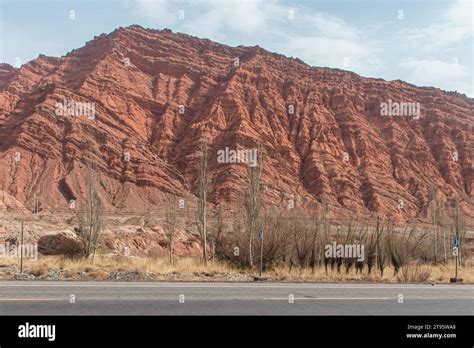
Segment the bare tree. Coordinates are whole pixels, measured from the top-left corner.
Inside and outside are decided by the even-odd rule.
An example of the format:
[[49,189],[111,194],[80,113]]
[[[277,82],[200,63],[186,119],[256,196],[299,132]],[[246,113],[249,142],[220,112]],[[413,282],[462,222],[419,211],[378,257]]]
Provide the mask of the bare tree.
[[377,261],[377,248],[379,244],[378,238],[380,237],[380,233],[379,235],[378,230],[379,226],[375,232],[373,231],[368,232],[365,238],[366,252],[366,261],[368,270],[368,274],[371,274],[373,268]]
[[222,234],[224,230],[224,225],[222,209],[220,205],[218,205],[217,210],[216,218],[214,226],[214,230],[215,232],[213,236],[212,237],[212,243],[213,247],[212,258],[214,262],[214,259],[216,254],[216,250],[219,250],[221,241]]
[[280,261],[284,262],[286,254],[288,250],[289,241],[291,237],[288,233],[289,223],[288,221],[284,221],[276,216],[276,212],[271,212],[265,211],[262,218],[259,219],[261,224],[265,229],[265,242],[263,246],[263,269],[266,270],[271,268],[275,264]]
[[442,202],[441,201],[439,208],[439,220],[441,225],[443,241],[443,253],[444,263],[448,262],[447,261],[447,252],[446,227],[444,203]]
[[398,231],[395,233],[389,233],[387,236],[388,251],[392,265],[394,269],[394,275],[400,281],[426,281],[430,274],[429,269],[421,266],[420,262],[432,259],[432,248],[431,231],[421,231],[416,228],[416,223],[411,226],[405,227],[403,231]]
[[248,186],[248,196],[246,205],[247,223],[248,245],[248,263],[251,268],[253,265],[253,253],[252,248],[254,236],[255,235],[256,223],[258,218],[261,205],[260,198],[260,187],[263,163],[263,154],[262,147],[259,145],[257,149],[257,162],[255,166],[249,165]]
[[168,237],[169,262],[172,264],[173,262],[173,242],[174,240],[177,221],[177,198],[175,194],[173,194],[172,199],[168,207],[165,218],[168,231],[167,235]]
[[[367,223],[357,217],[354,212],[351,212],[349,218],[348,222],[346,227],[345,244],[353,244],[356,242],[360,244],[365,241],[368,229]],[[346,270],[346,274],[348,274],[351,268],[355,265],[356,273],[360,272],[362,273],[364,262],[359,260],[355,255],[352,257],[346,257],[344,260]]]
[[[380,219],[381,218],[377,217],[376,234],[376,256],[377,266],[380,272],[381,277],[383,277],[385,266],[386,268],[387,258],[387,250],[385,242],[383,239],[384,231],[384,227],[383,222],[381,225]],[[390,226],[390,221],[389,219],[388,226]]]
[[201,157],[199,169],[198,186],[199,199],[198,206],[198,229],[202,240],[203,256],[204,263],[207,267],[208,256],[207,255],[207,232],[206,209],[207,201],[208,179],[208,156],[207,141],[205,138],[201,144]]
[[292,227],[293,243],[294,247],[293,250],[296,257],[296,262],[299,268],[301,274],[303,270],[308,264],[310,260],[311,253],[313,249],[313,245],[314,235],[310,228],[303,223],[299,222],[295,219],[291,219],[292,221]]
[[85,202],[80,204],[80,208],[78,212],[79,225],[78,232],[79,236],[84,240],[84,257],[89,258],[92,254],[92,262],[94,261],[97,245],[102,228],[102,222],[101,201],[97,189],[97,165],[93,158],[93,152],[89,146],[89,155],[86,164],[86,180],[87,194]]
[[311,269],[313,274],[315,273],[315,268],[317,264],[319,265],[321,261],[321,254],[324,247],[321,242],[320,234],[321,226],[321,219],[318,211],[312,218],[311,224],[312,236],[312,246],[310,262]]
[[[329,213],[329,206],[326,197],[323,197],[322,202],[322,214],[323,236],[323,244],[326,245],[330,244],[331,240],[330,231],[330,225],[328,217]],[[327,274],[328,268],[328,264],[331,263],[331,269],[333,266],[333,260],[324,256],[324,263],[325,271]]]
[[[355,216],[353,212],[351,212],[347,223],[346,230],[345,239],[344,243],[347,244],[353,244],[354,238],[354,232],[356,228],[357,224],[357,221],[354,216]],[[346,270],[347,275],[354,264],[355,260],[352,258],[346,257],[345,259],[344,257],[344,262]]]
[[455,206],[455,216],[454,235],[457,239],[459,244],[458,251],[459,264],[463,264],[463,254],[464,244],[463,240],[465,235],[466,230],[463,215],[462,209],[460,208],[459,201],[456,201]]
[[436,190],[433,184],[430,187],[430,196],[431,214],[433,229],[434,234],[433,235],[433,257],[435,265],[437,263],[438,239],[437,218],[437,213]]

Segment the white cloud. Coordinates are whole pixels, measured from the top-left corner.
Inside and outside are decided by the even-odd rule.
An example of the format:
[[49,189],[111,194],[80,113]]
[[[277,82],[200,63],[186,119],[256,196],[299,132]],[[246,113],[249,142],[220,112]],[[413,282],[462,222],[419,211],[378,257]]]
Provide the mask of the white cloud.
[[337,17],[328,14],[318,13],[310,13],[306,14],[303,14],[302,19],[304,23],[301,25],[308,25],[309,29],[313,28],[328,37],[342,39],[340,38],[355,40],[359,40],[361,35],[361,31],[349,25],[343,20]]
[[378,50],[369,43],[363,36],[361,31],[357,28],[348,24],[342,19],[329,14],[311,11],[295,14],[295,27],[297,27],[297,34],[291,35],[280,33],[280,37],[285,38],[280,43],[279,51],[283,52],[289,55],[298,57],[304,61],[312,65],[332,67],[355,71],[361,74],[369,74],[373,71],[377,64],[378,60],[377,54]]
[[[231,0],[221,1],[189,0],[179,3],[183,7],[189,7],[190,15],[186,15],[186,19],[180,22],[177,21],[178,9],[176,3],[171,0],[138,0],[137,5],[137,11],[143,16],[159,20],[164,23],[177,24],[179,28],[194,35],[220,41],[226,40],[228,36],[234,34],[247,36],[241,40],[250,39],[253,43],[284,54],[297,57],[312,65],[336,67],[365,73],[374,67],[374,62],[378,61],[376,54],[377,50],[370,46],[363,38],[360,30],[348,24],[341,18],[300,6],[296,8],[283,4],[276,0]],[[290,11],[294,12],[294,19],[290,19]],[[348,59],[348,65],[344,65],[344,58]]]
[[438,22],[431,24],[430,26],[418,28],[408,28],[404,29],[399,32],[399,37],[404,40],[408,40],[420,49],[427,51],[436,51],[444,47],[460,43],[473,38],[473,5],[472,0],[457,0],[453,6],[452,6],[439,18]]
[[139,0],[134,3],[136,12],[140,15],[145,17],[150,18],[157,22],[157,26],[168,27],[174,25],[178,19],[178,11],[171,9],[172,1],[168,0]]
[[[262,0],[235,0],[217,1],[195,0],[184,0],[179,2],[171,0],[136,0],[136,11],[139,15],[156,20],[158,26],[164,27],[167,26],[180,25],[186,28],[192,28],[194,35],[205,35],[207,38],[216,36],[225,31],[239,32],[244,33],[251,33],[265,29],[266,19],[268,12],[264,8],[268,6],[271,7],[274,2]],[[179,19],[179,11],[184,10],[185,18],[182,20]]]
[[[450,52],[453,45],[464,50],[472,35],[472,1],[457,0],[429,26],[405,29],[394,33],[387,30],[380,38],[382,23],[377,30],[370,29],[370,25],[359,28],[332,14],[320,12],[315,6],[306,6],[302,4],[283,3],[278,0],[138,0],[134,3],[136,13],[155,22],[157,27],[169,27],[174,30],[232,45],[259,45],[269,50],[300,58],[310,65],[346,69],[368,77],[399,78],[415,84],[439,87],[448,90],[457,90],[472,96],[472,88],[470,78],[472,74],[472,66],[467,63],[456,65],[446,61],[446,52],[456,58],[460,52]],[[180,8],[186,11],[185,20],[179,20],[178,15]],[[290,11],[294,12],[294,19],[290,18]],[[428,53],[428,58],[423,57]]]
[[286,43],[288,46],[287,50],[291,55],[299,57],[304,61],[316,65],[326,67],[334,67],[357,72],[361,74],[370,74],[377,63],[378,59],[376,55],[376,49],[363,44],[356,41],[352,41],[343,39],[333,39],[322,37],[300,37],[293,38]]
[[192,30],[194,35],[206,37],[206,38],[217,39],[225,37],[229,34],[236,34],[251,35],[264,32],[267,28],[269,20],[270,14],[273,10],[270,3],[260,0],[250,0],[244,1],[229,0],[225,1],[213,2],[210,6],[208,2],[202,1],[192,1],[193,6],[201,6],[199,16],[189,18],[183,24],[185,29]]
[[443,89],[448,90],[467,91],[467,94],[474,95],[473,87],[470,80],[467,67],[455,61],[449,62],[433,59],[418,59],[410,58],[400,64],[400,68],[406,71],[409,81],[421,86],[436,86]]

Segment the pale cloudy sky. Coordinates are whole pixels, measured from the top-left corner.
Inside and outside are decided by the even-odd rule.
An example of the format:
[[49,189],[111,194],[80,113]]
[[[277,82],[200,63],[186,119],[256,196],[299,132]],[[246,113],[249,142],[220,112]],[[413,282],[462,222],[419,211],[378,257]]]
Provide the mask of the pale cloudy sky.
[[[292,0],[100,0],[0,0],[0,61],[14,65],[17,58],[23,63],[35,58],[41,53],[54,56],[60,56],[75,48],[82,46],[96,35],[113,31],[117,27],[135,24],[157,29],[167,28],[231,45],[258,45],[268,50],[299,58],[310,65],[333,67],[353,71],[363,76],[382,78],[389,80],[400,79],[421,86],[433,86],[474,96],[473,55],[473,0]],[[70,11],[76,11],[73,20]]]

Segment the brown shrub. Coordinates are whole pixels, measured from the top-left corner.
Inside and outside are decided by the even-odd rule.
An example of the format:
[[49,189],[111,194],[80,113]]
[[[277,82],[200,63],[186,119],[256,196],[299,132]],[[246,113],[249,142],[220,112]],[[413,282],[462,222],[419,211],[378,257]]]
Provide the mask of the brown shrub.
[[397,277],[397,281],[406,283],[409,282],[427,282],[431,275],[431,271],[428,267],[416,264],[410,265],[405,265],[401,267],[401,271]]
[[48,269],[47,269],[46,265],[40,264],[42,265],[37,265],[32,268],[31,273],[32,274],[36,277],[38,277],[44,275],[48,273]]

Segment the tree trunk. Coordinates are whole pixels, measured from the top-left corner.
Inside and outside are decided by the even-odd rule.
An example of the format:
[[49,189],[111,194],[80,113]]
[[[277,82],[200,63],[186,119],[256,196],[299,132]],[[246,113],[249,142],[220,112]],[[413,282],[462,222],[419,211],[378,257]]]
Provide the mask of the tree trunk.
[[206,208],[207,200],[208,178],[208,162],[207,141],[205,138],[201,145],[201,149],[202,155],[200,165],[199,175],[198,182],[199,200],[198,207],[198,226],[202,241],[203,257],[204,264],[206,267],[208,262],[207,247],[207,229]]

